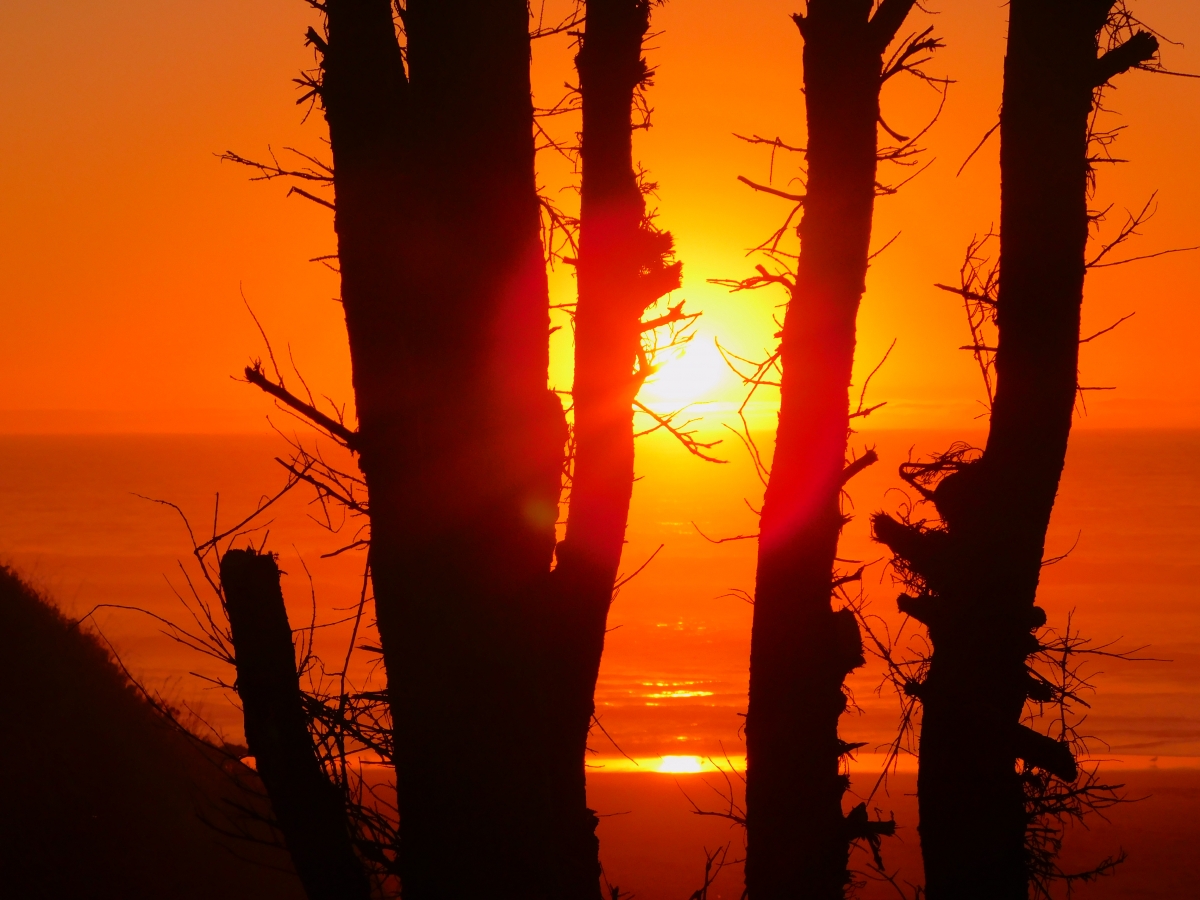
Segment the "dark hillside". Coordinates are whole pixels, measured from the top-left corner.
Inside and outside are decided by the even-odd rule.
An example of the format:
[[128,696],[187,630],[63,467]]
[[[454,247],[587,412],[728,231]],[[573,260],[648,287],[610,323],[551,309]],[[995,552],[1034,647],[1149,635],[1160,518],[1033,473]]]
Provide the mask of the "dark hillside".
[[257,802],[222,771],[218,757],[178,731],[135,689],[96,638],[79,629],[5,567],[0,567],[0,655],[5,673],[0,698],[0,896],[30,898],[222,898],[301,898],[302,894],[284,852],[223,836],[203,820],[230,825],[230,800],[244,804]]

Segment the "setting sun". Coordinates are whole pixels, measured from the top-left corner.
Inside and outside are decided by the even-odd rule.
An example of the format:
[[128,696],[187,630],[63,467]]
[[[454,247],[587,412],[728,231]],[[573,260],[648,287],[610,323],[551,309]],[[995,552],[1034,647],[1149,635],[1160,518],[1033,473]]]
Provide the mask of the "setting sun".
[[697,756],[668,755],[663,757],[657,771],[661,773],[689,774],[702,772],[702,759]]
[[657,369],[647,380],[639,396],[644,402],[671,404],[677,406],[711,400],[716,389],[725,381],[734,377],[714,344],[697,339],[660,355],[656,363]]

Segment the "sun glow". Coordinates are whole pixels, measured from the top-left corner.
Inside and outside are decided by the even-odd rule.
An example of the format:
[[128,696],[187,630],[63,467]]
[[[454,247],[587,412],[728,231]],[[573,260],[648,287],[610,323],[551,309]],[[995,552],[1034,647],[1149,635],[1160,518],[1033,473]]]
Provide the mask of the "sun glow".
[[661,773],[672,773],[676,774],[693,773],[698,773],[702,771],[702,759],[698,756],[674,755],[662,756],[657,771]]
[[660,354],[656,360],[657,369],[647,380],[639,396],[645,402],[679,406],[711,399],[714,390],[730,373],[728,367],[715,345],[705,342],[693,341]]
[[[631,773],[680,775],[695,774],[714,774],[724,771],[730,773],[745,771],[745,755],[728,755],[723,753],[716,757],[696,755],[673,755],[642,757],[613,756],[593,757],[588,764],[589,773],[596,774]],[[685,740],[698,740],[693,737]]]

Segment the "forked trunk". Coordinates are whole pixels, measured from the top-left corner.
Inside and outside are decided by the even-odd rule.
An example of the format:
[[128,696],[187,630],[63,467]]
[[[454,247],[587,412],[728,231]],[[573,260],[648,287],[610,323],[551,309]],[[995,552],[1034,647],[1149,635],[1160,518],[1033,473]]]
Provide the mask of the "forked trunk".
[[560,403],[546,387],[549,321],[536,189],[526,3],[513,0],[409,0],[403,16],[406,56],[401,60],[388,0],[327,0],[328,40],[314,38],[324,55],[322,93],[334,155],[339,255],[360,428],[353,439],[370,492],[372,574],[393,719],[401,835],[399,873],[409,900],[485,896],[596,900],[599,893],[595,819],[585,802],[584,754],[607,611],[620,554],[633,475],[631,407],[642,310],[678,282],[678,268],[662,264],[671,240],[648,228],[631,158],[631,98],[645,76],[640,44],[649,20],[646,2],[591,0],[580,59],[584,120],[578,359],[575,392],[577,451],[568,536],[551,571],[566,431]]
[[1070,748],[1020,724],[1026,700],[1038,685],[1027,673],[1027,656],[1039,648],[1032,632],[1046,622],[1035,602],[1045,538],[1065,457],[1077,389],[1078,343],[1088,229],[1089,124],[1096,89],[1114,75],[1153,56],[1157,43],[1144,33],[1098,58],[1099,37],[1113,3],[1109,0],[1011,0],[1001,124],[1002,212],[995,395],[986,449],[977,461],[948,460],[930,494],[943,523],[931,531],[876,516],[876,537],[889,546],[923,589],[917,597],[902,596],[899,607],[927,625],[934,650],[926,681],[911,687],[923,704],[919,779],[920,831],[929,900],[972,898],[1022,900],[1028,895],[1027,810],[1020,764],[1072,781],[1078,774]]
[[393,721],[401,838],[399,868],[406,897],[550,896],[541,847],[534,845],[544,813],[539,770],[530,764],[529,741],[539,714],[534,688],[543,673],[531,621],[537,595],[544,593],[552,554],[565,432],[561,406],[547,388],[548,300],[535,185],[527,5],[519,0],[414,0],[405,6],[406,74],[388,0],[329,0],[323,95],[334,157],[338,239],[359,426],[356,444],[370,496],[372,576]]
[[865,806],[844,815],[842,802],[849,781],[839,770],[847,748],[838,735],[838,719],[845,709],[844,678],[863,662],[861,637],[852,611],[832,606],[838,541],[844,521],[839,502],[846,474],[849,425],[848,391],[854,358],[856,316],[865,286],[876,181],[879,102],[885,50],[914,3],[884,3],[872,18],[871,0],[810,0],[807,15],[795,17],[804,41],[804,87],[808,126],[808,179],[800,231],[801,251],[781,337],[781,403],[774,456],[762,514],[751,651],[749,708],[747,717],[746,886],[752,900],[795,898],[841,898],[849,879],[847,864],[851,841],[888,830],[885,823],[868,823]]

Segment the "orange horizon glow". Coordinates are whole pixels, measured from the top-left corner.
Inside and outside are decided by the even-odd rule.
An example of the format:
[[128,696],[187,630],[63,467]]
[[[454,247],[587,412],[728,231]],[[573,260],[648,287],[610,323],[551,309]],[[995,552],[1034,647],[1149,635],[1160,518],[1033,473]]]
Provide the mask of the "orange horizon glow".
[[[316,110],[303,122],[290,78],[313,61],[302,36],[315,14],[296,0],[271,0],[248,7],[225,0],[162,4],[142,0],[116,5],[14,1],[0,10],[0,26],[20,39],[1,62],[11,89],[0,99],[7,124],[0,151],[9,180],[0,224],[5,280],[0,308],[0,432],[265,432],[268,403],[229,376],[265,350],[241,296],[253,306],[282,358],[290,356],[316,392],[354,409],[336,275],[313,260],[335,249],[329,212],[215,158],[225,148],[259,156],[288,147],[321,152],[324,123]],[[653,129],[638,136],[635,152],[659,187],[652,204],[676,241],[686,280],[672,300],[702,313],[692,342],[643,389],[655,406],[697,402],[736,405],[744,392],[737,379],[713,366],[713,342],[752,358],[772,344],[780,292],[729,293],[708,279],[749,275],[754,261],[743,254],[778,226],[787,205],[737,183],[738,174],[784,186],[797,175],[796,162],[742,143],[733,134],[762,134],[803,144],[799,37],[787,17],[795,4],[768,0],[730,6],[711,0],[679,0],[655,12]],[[941,118],[925,139],[930,168],[876,208],[875,246],[900,237],[872,266],[860,321],[857,383],[896,339],[896,350],[870,386],[874,401],[888,401],[871,422],[877,428],[978,427],[980,384],[968,353],[961,309],[931,284],[955,279],[965,243],[995,224],[998,200],[996,143],[987,143],[959,175],[957,170],[996,119],[1003,50],[1004,6],[948,6],[927,19],[947,41],[930,69],[953,80]],[[1091,333],[1134,311],[1122,328],[1083,349],[1083,383],[1118,388],[1091,394],[1080,427],[1200,427],[1200,379],[1183,349],[1161,350],[1160,334],[1193,332],[1200,323],[1195,297],[1200,254],[1179,253],[1090,275],[1083,325]],[[1133,72],[1106,100],[1128,165],[1104,167],[1094,207],[1114,207],[1102,229],[1114,230],[1157,189],[1159,211],[1130,255],[1200,245],[1200,172],[1190,162],[1200,118],[1177,113],[1196,101],[1195,82]],[[1144,0],[1142,15],[1172,39],[1165,61],[1174,70],[1200,71],[1196,15],[1183,0]],[[551,106],[572,76],[570,38],[562,34],[534,44],[535,101]],[[895,83],[884,92],[888,125],[910,133],[937,110],[937,95],[920,83]],[[571,203],[574,175],[563,161],[544,153],[538,176],[546,191]],[[570,385],[569,328],[553,338],[552,385]],[[555,303],[574,298],[569,266],[550,273]],[[563,118],[553,124],[569,135],[577,125]],[[913,172],[881,171],[888,182]]]

